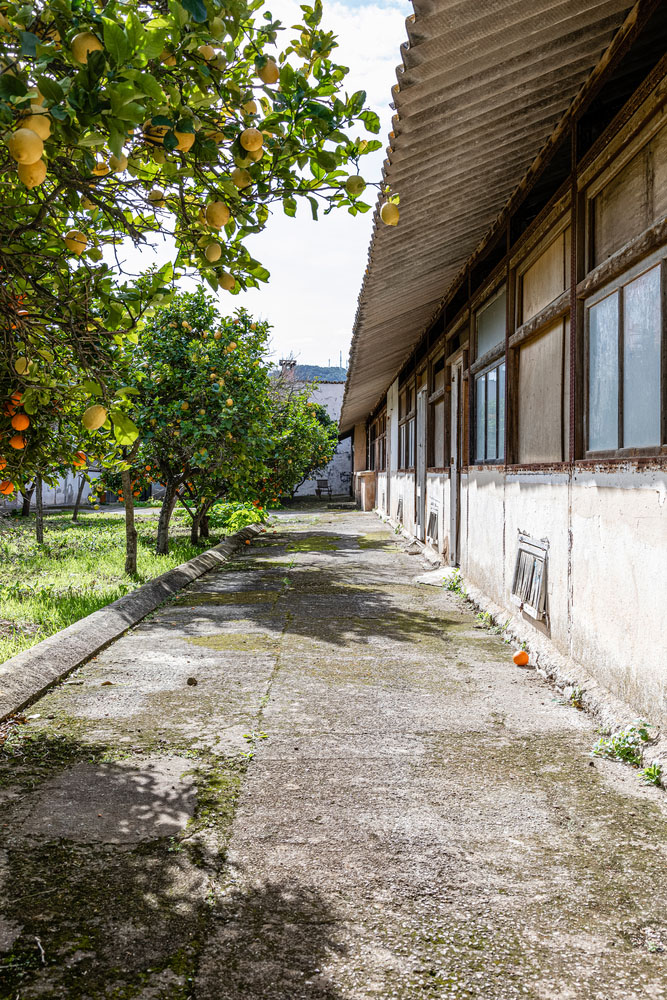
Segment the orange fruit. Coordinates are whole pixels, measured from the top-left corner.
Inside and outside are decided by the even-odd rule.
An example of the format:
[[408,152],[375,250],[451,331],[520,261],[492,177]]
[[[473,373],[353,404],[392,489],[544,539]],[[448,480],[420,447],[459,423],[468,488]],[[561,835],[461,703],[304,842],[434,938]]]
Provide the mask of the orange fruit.
[[3,480],[5,481],[0,482],[0,494],[7,496],[14,492],[15,488],[14,483],[8,480]]
[[21,413],[16,415],[12,417],[11,424],[14,429],[18,431],[22,431],[27,429],[30,425],[30,421],[29,417],[25,414]]
[[25,439],[22,434],[17,433],[10,438],[9,443],[11,447],[17,450],[21,450],[25,448]]
[[528,653],[524,650],[518,650],[513,656],[513,662],[518,666],[526,666],[529,662],[529,657]]
[[0,457],[0,470],[2,470],[7,467],[7,462],[5,458]]

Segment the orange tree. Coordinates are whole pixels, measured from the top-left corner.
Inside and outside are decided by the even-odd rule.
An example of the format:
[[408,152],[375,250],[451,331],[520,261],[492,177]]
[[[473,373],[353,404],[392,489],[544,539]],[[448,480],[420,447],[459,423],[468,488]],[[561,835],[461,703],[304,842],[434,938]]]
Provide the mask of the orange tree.
[[[269,374],[265,359],[268,324],[255,322],[245,310],[239,310],[234,318],[220,318],[213,300],[202,291],[180,294],[145,323],[133,355],[133,367],[126,372],[127,384],[123,386],[140,432],[137,446],[125,460],[131,480],[150,467],[151,476],[166,487],[158,526],[157,553],[167,552],[169,524],[176,503],[181,500],[193,518],[193,538],[197,540],[199,526],[210,505],[222,496],[241,496],[256,483],[267,449],[267,433],[270,423]],[[126,504],[131,489],[122,490]]]
[[279,379],[272,387],[272,431],[269,441],[268,453],[265,460],[267,474],[259,495],[267,502],[283,496],[292,496],[297,488],[308,477],[323,469],[333,457],[338,441],[337,424],[329,416],[325,408],[311,401],[311,389],[306,389],[296,392],[282,392]]
[[[131,431],[126,410],[107,396],[107,384],[125,338],[132,338],[144,311],[163,296],[172,274],[169,265],[156,275],[150,290],[123,279],[118,244],[127,239],[137,246],[169,237],[179,272],[199,271],[211,286],[234,292],[267,279],[267,273],[245,248],[246,237],[263,230],[274,206],[293,216],[303,200],[314,214],[344,205],[353,215],[370,207],[361,200],[364,184],[358,173],[360,157],[381,144],[351,134],[358,123],[374,133],[380,128],[376,114],[364,109],[364,93],[344,94],[345,68],[332,61],[335,38],[320,27],[321,2],[302,6],[303,21],[284,36],[279,23],[254,0],[183,0],[148,5],[137,0],[37,0],[33,4],[3,0],[0,21],[0,192],[0,338],[0,400],[26,388],[26,373],[39,385],[44,367],[39,358],[62,347],[81,373],[78,386],[93,381],[102,389],[95,403],[108,411],[113,429],[120,413],[121,438]],[[31,435],[20,458],[13,450],[6,456],[8,481],[23,481],[34,466]]]

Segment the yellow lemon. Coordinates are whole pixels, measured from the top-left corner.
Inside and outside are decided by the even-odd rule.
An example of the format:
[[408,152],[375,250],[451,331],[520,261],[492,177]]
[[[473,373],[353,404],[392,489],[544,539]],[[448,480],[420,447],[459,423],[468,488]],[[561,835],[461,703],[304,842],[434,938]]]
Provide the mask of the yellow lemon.
[[36,163],[42,156],[44,148],[43,139],[29,128],[18,128],[11,136],[8,143],[9,153],[16,163],[31,164]]
[[18,163],[18,177],[29,190],[42,184],[46,177],[47,170],[45,162],[41,159],[36,162],[31,164]]
[[83,32],[76,35],[73,39],[71,45],[72,54],[75,60],[82,64],[86,64],[90,53],[94,51],[103,51],[103,46],[99,39],[91,32]]
[[159,188],[153,188],[148,195],[148,202],[155,208],[159,208],[164,207],[166,203],[163,190]]
[[399,211],[398,206],[391,202],[387,202],[382,206],[381,213],[381,218],[384,223],[389,226],[397,226],[399,219]]
[[274,58],[269,57],[265,65],[258,71],[258,75],[265,84],[274,84],[279,78],[279,69]]
[[29,129],[37,134],[42,140],[46,140],[49,136],[51,132],[51,127],[50,116],[47,110],[40,105],[41,104],[30,104],[30,113],[21,122],[22,127]]
[[74,229],[68,231],[64,238],[65,247],[73,253],[78,256],[82,255],[87,246],[88,240],[84,233]]
[[128,164],[128,157],[123,153],[119,156],[112,155],[109,161],[110,169],[115,173],[120,173],[126,171]]
[[205,250],[205,256],[209,262],[214,263],[220,259],[222,251],[220,244],[216,243],[209,243]]
[[86,429],[93,431],[99,429],[105,422],[107,418],[107,411],[105,407],[99,404],[96,404],[86,409],[82,417],[82,423]]
[[230,215],[230,210],[224,202],[216,201],[210,203],[206,206],[205,215],[206,222],[214,228],[219,229],[229,221]]
[[254,152],[262,148],[264,138],[261,132],[255,128],[247,128],[241,134],[240,139],[240,143],[243,148],[250,152]]
[[175,135],[177,142],[176,150],[183,152],[189,152],[195,141],[195,134],[192,132],[183,132],[175,131]]
[[232,181],[239,190],[246,188],[252,184],[252,177],[246,169],[238,167],[232,171],[231,176]]

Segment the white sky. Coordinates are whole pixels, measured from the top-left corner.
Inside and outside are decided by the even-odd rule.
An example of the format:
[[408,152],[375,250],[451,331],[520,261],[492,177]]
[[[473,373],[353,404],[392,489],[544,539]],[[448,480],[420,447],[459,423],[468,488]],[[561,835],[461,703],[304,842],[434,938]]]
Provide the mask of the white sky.
[[[346,364],[359,289],[366,264],[373,212],[352,217],[343,209],[313,223],[308,203],[299,205],[296,218],[285,218],[279,205],[264,232],[247,244],[252,254],[272,273],[269,283],[236,296],[219,292],[220,309],[231,311],[241,305],[273,324],[272,353],[277,358],[293,354],[303,364],[338,365],[340,352]],[[345,89],[350,93],[362,89],[367,92],[367,104],[381,116],[381,131],[376,137],[361,127],[357,134],[382,140],[382,149],[361,159],[360,168],[366,180],[379,181],[391,119],[391,88],[396,82],[395,69],[400,60],[399,46],[406,40],[405,18],[413,12],[410,0],[324,0],[323,28],[338,35],[339,48],[333,52],[334,61],[350,67]],[[265,8],[286,25],[285,38],[291,25],[301,20],[298,0],[267,0]],[[143,249],[140,263],[133,252],[127,254],[133,270],[148,267],[154,258]],[[366,200],[374,204],[377,189],[371,189]],[[192,287],[191,281],[183,281],[183,287]]]

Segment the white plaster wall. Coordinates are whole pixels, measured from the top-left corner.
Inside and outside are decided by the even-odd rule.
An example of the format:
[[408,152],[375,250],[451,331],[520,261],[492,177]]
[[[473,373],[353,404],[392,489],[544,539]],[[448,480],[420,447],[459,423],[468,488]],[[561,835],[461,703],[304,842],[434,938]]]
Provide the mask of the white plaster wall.
[[503,604],[505,600],[504,585],[504,473],[495,467],[482,470],[469,470],[467,484],[462,481],[462,502],[461,523],[467,518],[467,532],[466,545],[461,547],[461,560],[462,572],[499,604]]
[[[79,482],[79,476],[69,473],[60,479],[52,487],[43,482],[42,495],[43,506],[75,505]],[[0,501],[0,508],[19,509],[23,505],[21,496],[18,492],[12,500]],[[90,487],[86,482],[82,495],[82,503],[87,502],[91,492]],[[99,472],[90,472],[90,478],[94,483],[99,477]],[[34,510],[35,497],[33,492],[31,503],[31,510]]]
[[385,515],[388,515],[387,496],[387,492],[388,476],[387,472],[378,472],[377,475],[376,498],[376,508]]
[[429,512],[433,509],[437,509],[439,522],[438,543],[437,550],[441,554],[448,550],[449,542],[449,476],[441,473],[427,473],[426,502],[426,525],[428,525]]
[[334,495],[350,495],[352,476],[352,441],[350,437],[339,442],[333,458],[322,471],[308,478],[300,485],[295,494],[297,496],[315,495],[318,479],[327,479]]
[[524,472],[508,475],[505,482],[505,530],[504,593],[503,605],[518,611],[509,599],[518,545],[518,533],[523,533],[537,539],[547,539],[549,543],[547,579],[547,607],[552,640],[563,654],[569,655],[568,596],[568,562],[569,558],[568,507],[568,475],[542,472]]
[[413,473],[393,472],[390,476],[391,519],[397,520],[398,504],[399,498],[403,497],[403,515],[400,521],[407,531],[414,534],[415,526],[415,519],[414,488],[415,481]]
[[659,713],[667,724],[667,472],[663,470],[627,470],[615,472],[576,472],[572,486],[572,595],[571,654],[642,713],[654,717]]

